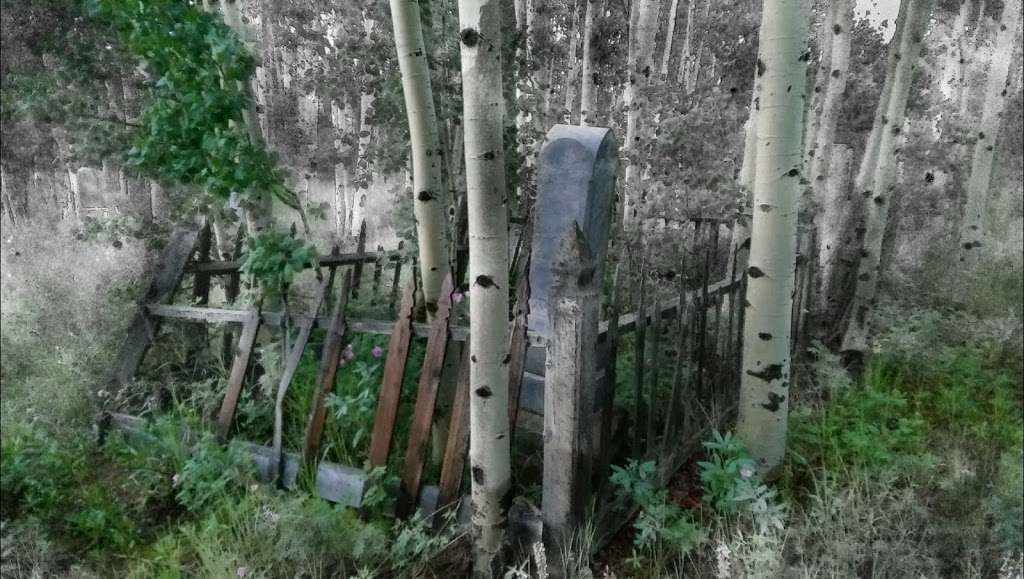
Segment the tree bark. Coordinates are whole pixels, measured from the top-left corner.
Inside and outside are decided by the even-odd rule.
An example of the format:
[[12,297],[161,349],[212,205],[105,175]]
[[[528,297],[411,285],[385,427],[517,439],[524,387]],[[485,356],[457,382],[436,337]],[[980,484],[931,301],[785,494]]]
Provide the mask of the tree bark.
[[[573,9],[569,50],[566,76],[563,84],[565,92],[565,98],[562,117],[565,124],[579,124],[580,113],[576,106],[578,91],[577,79],[579,78],[581,61],[578,57],[578,46],[582,37],[579,1],[573,0]],[[589,0],[583,0],[588,4]]]
[[508,399],[508,372],[505,363],[508,350],[509,272],[508,228],[502,137],[503,115],[501,71],[501,3],[497,0],[459,0],[459,8],[463,88],[464,130],[470,249],[469,254],[470,312],[470,457],[474,530],[476,537],[474,571],[475,577],[492,577],[502,571],[499,554],[506,522],[504,504],[511,487]]
[[878,164],[878,153],[881,136],[885,129],[887,110],[896,70],[900,60],[900,39],[904,36],[907,26],[907,14],[912,0],[901,0],[895,26],[895,33],[889,44],[885,77],[875,114],[872,129],[866,142],[864,152],[854,182],[854,192],[860,194],[866,191],[873,176],[875,168]]
[[664,43],[664,47],[660,73],[663,78],[667,78],[669,72],[669,68],[672,52],[673,39],[678,11],[678,6],[679,0],[672,0],[669,11],[667,26]]
[[436,309],[442,283],[450,270],[448,240],[445,223],[445,193],[442,181],[442,165],[444,156],[440,145],[426,50],[423,37],[418,0],[390,0],[394,35],[401,73],[410,134],[413,174],[414,205],[423,293],[427,312],[431,316]]
[[789,398],[791,323],[795,274],[798,199],[802,188],[800,181],[802,131],[807,64],[807,6],[804,0],[765,0],[761,22],[758,72],[759,80],[757,126],[757,150],[754,187],[753,233],[749,260],[743,345],[743,359],[737,431],[755,459],[760,473],[770,475],[781,463],[784,455]]
[[586,126],[594,124],[597,119],[597,95],[595,83],[595,77],[592,46],[595,23],[603,7],[603,0],[586,0],[586,8],[583,38],[583,54],[581,66],[580,124]]
[[883,129],[878,143],[877,162],[871,189],[864,191],[865,203],[865,235],[857,272],[856,285],[841,346],[841,351],[863,353],[867,348],[869,315],[876,298],[880,268],[880,257],[889,209],[894,191],[899,141],[903,127],[911,83],[931,13],[932,0],[907,0],[906,25],[901,37],[892,39],[896,44],[897,63],[883,121]]
[[960,257],[962,261],[976,258],[977,248],[982,245],[985,234],[985,218],[1002,117],[1010,87],[1011,79],[1009,72],[1017,35],[1020,28],[1021,0],[1005,0],[990,71],[987,82],[983,112],[978,128],[971,163],[971,171],[966,190],[967,196],[963,222],[960,232]]
[[827,87],[830,78],[829,74],[832,67],[832,53],[833,43],[831,38],[830,23],[834,3],[830,1],[830,8],[823,22],[817,27],[816,42],[819,53],[813,80],[807,79],[814,84],[810,90],[810,100],[805,119],[803,150],[804,166],[805,170],[808,174],[814,154],[814,148],[818,142],[817,138]]
[[831,149],[831,159],[825,185],[821,190],[821,207],[815,223],[818,234],[817,295],[815,302],[815,330],[819,337],[824,338],[830,333],[832,325],[840,315],[839,305],[842,297],[836,294],[840,286],[838,268],[844,236],[851,228],[849,223],[855,214],[850,187],[853,153],[851,146],[840,144],[834,144]]
[[827,184],[832,145],[835,138],[838,118],[847,81],[851,43],[850,33],[853,21],[853,3],[849,0],[832,0],[829,17],[824,26],[831,44],[829,70],[825,88],[811,157],[809,179],[814,189],[816,198],[820,198]]
[[655,37],[658,30],[658,16],[660,12],[661,0],[636,0],[637,12],[635,26],[631,27],[629,32],[628,81],[624,95],[627,112],[626,141],[623,148],[627,159],[623,205],[624,226],[628,229],[632,227],[638,216],[638,206],[643,198],[640,155],[648,140],[645,128],[640,124],[646,108],[647,89],[654,66]]

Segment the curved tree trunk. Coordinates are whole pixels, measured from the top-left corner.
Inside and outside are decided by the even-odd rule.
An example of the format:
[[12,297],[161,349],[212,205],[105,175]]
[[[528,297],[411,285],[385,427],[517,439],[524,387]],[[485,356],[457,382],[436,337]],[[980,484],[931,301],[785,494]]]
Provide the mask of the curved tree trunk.
[[883,129],[878,143],[877,160],[872,187],[864,192],[865,202],[865,234],[857,272],[856,285],[840,350],[848,352],[864,352],[867,348],[869,314],[876,298],[880,268],[880,257],[895,181],[899,141],[904,123],[911,83],[931,12],[932,0],[906,0],[906,25],[901,37],[892,39],[897,45],[897,64],[883,120]]
[[760,32],[756,165],[755,169],[753,231],[749,261],[743,344],[743,359],[737,432],[749,449],[761,473],[768,474],[781,464],[784,455],[789,396],[791,316],[795,278],[797,208],[800,191],[801,148],[807,47],[807,10],[805,0],[764,0]]
[[985,236],[985,218],[1001,122],[1011,79],[1009,75],[1010,65],[1015,52],[1014,48],[1018,31],[1020,27],[1021,0],[1005,0],[991,67],[987,81],[983,113],[978,127],[971,165],[971,171],[966,192],[967,196],[963,222],[960,233],[961,260],[973,259]]
[[442,179],[443,157],[439,141],[438,128],[431,87],[430,72],[422,33],[419,0],[390,0],[394,35],[401,73],[410,134],[412,156],[414,204],[423,295],[427,312],[430,316],[436,309],[442,283],[450,270],[448,259],[449,253],[445,222],[445,195]]
[[497,0],[459,0],[459,8],[463,86],[464,129],[470,248],[469,255],[470,311],[470,459],[474,530],[476,535],[474,576],[488,578],[501,571],[498,557],[506,521],[504,503],[511,486],[508,398],[508,372],[505,361],[508,351],[509,278],[508,273],[508,229],[502,136],[503,113],[500,51],[501,41],[501,3]]

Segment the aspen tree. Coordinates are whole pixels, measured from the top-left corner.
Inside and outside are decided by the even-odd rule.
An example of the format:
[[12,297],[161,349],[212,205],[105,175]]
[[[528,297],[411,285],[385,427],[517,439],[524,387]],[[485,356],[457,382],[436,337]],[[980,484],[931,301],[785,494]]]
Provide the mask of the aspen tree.
[[966,190],[966,202],[960,236],[961,259],[965,260],[977,253],[975,249],[981,246],[985,231],[985,218],[1002,117],[1012,79],[1009,74],[1016,38],[1020,28],[1021,0],[1005,0],[987,83],[983,110],[976,136],[971,165],[971,171]]
[[663,55],[660,70],[661,77],[667,77],[669,72],[669,68],[672,52],[673,39],[678,11],[678,6],[679,0],[672,0],[669,11],[667,22],[667,28],[665,36]]
[[677,83],[684,87],[689,84],[688,77],[691,66],[693,24],[695,16],[695,11],[697,0],[688,0],[686,23],[677,73]]
[[500,563],[498,556],[506,523],[504,503],[511,486],[507,369],[509,293],[508,257],[509,253],[502,131],[504,108],[502,101],[501,64],[501,0],[459,0],[459,8],[464,118],[464,138],[469,237],[470,329],[470,461],[474,531],[476,536],[474,571],[476,577],[491,577]]
[[623,206],[624,225],[627,229],[631,227],[637,217],[637,207],[643,196],[641,178],[640,150],[646,143],[645,128],[640,125],[646,108],[647,89],[654,66],[655,37],[658,30],[658,20],[661,4],[661,0],[637,0],[636,24],[629,29],[628,81],[624,94],[625,104],[627,108],[627,124],[625,148],[628,161],[626,167]]
[[[265,229],[270,225],[272,218],[272,199],[269,192],[261,191],[259,197],[257,211],[244,210],[245,219],[248,227],[250,236]],[[225,23],[236,33],[246,46],[252,48],[248,41],[248,33],[240,15],[237,0],[219,0],[219,9]],[[264,145],[265,141],[257,112],[253,103],[253,87],[251,81],[243,86],[251,104],[243,112],[245,128],[248,132],[250,141],[255,145]],[[243,85],[243,81],[238,81],[239,85]]]
[[885,129],[887,110],[897,65],[900,61],[900,39],[904,36],[907,26],[907,13],[913,0],[901,0],[896,22],[894,35],[890,41],[887,56],[886,74],[875,113],[872,128],[865,145],[864,152],[854,182],[854,191],[858,194],[863,193],[869,186],[874,170],[878,163],[878,156],[879,144],[882,133]]
[[579,1],[573,0],[573,8],[571,24],[570,42],[566,75],[563,84],[565,91],[563,113],[563,119],[566,124],[578,124],[580,115],[576,107],[578,92],[577,79],[580,75],[581,65],[578,48],[582,36]]
[[809,105],[806,112],[804,127],[803,151],[805,172],[809,170],[814,151],[825,95],[825,89],[827,85],[831,68],[833,44],[830,37],[829,24],[831,7],[824,20],[817,28],[816,38],[819,54],[814,76],[807,80],[814,83],[809,95]]
[[789,398],[791,317],[795,277],[797,206],[802,187],[800,183],[801,147],[808,52],[807,36],[807,7],[804,0],[765,0],[763,5],[757,73],[759,81],[757,101],[757,147],[754,184],[754,205],[743,343],[743,359],[737,432],[755,458],[760,473],[769,474],[780,464],[784,455]]
[[442,152],[439,142],[437,119],[434,106],[429,68],[422,30],[418,0],[390,0],[390,5],[409,127],[412,156],[414,203],[423,294],[428,315],[436,309],[442,282],[449,272],[449,253],[445,222],[445,198],[442,181]]
[[[373,108],[376,98],[364,79],[359,100],[359,124],[357,158],[357,172],[356,187],[351,204],[351,213],[352,221],[350,230],[353,236],[358,236],[365,217],[365,211],[366,197],[372,177],[370,170],[369,157],[369,149],[373,132],[372,117]],[[362,24],[366,38],[371,38],[377,25],[376,21],[370,17],[369,11],[364,9]]]
[[865,233],[857,272],[856,285],[840,350],[851,352],[863,352],[867,349],[868,316],[875,300],[880,269],[880,259],[889,210],[894,192],[899,141],[903,127],[911,83],[931,13],[932,0],[904,0],[906,4],[906,22],[902,36],[892,39],[897,45],[895,72],[883,119],[883,130],[878,141],[877,160],[871,188],[864,191]]
[[824,187],[827,181],[832,145],[835,138],[838,119],[846,86],[850,57],[851,39],[850,35],[853,19],[853,2],[849,0],[832,0],[829,15],[824,26],[831,47],[829,51],[830,60],[821,108],[810,163],[809,179],[816,193]]
[[580,114],[580,125],[587,126],[592,124],[596,121],[597,96],[594,75],[593,50],[592,45],[595,22],[603,8],[603,0],[586,0],[586,7],[583,37],[583,53],[581,67]]

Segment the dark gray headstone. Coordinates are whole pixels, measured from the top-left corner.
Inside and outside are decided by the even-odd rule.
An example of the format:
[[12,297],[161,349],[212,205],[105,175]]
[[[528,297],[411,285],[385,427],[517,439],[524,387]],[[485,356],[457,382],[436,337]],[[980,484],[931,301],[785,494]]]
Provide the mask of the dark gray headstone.
[[[615,183],[618,166],[618,150],[612,131],[606,128],[555,125],[547,134],[540,156],[530,267],[530,311],[528,325],[531,332],[548,336],[548,307],[553,279],[552,265],[562,239],[575,221],[580,227],[593,254],[596,267],[596,279],[603,280],[613,206]],[[537,414],[543,414],[545,347],[534,346],[528,350],[520,401],[520,408]],[[603,368],[598,367],[597,400],[601,400]]]
[[552,263],[562,239],[574,221],[578,223],[594,256],[597,268],[596,279],[602,280],[607,249],[618,160],[617,145],[610,129],[605,128],[555,125],[547,134],[540,156],[530,267],[530,311],[528,326],[534,332],[547,336],[548,328],[548,304],[552,282]]

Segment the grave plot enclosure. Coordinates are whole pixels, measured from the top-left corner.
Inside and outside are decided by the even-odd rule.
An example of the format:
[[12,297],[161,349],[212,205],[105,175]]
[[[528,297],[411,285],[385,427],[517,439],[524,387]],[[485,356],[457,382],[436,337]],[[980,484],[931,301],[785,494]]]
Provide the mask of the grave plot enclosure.
[[[610,500],[609,465],[632,459],[657,461],[655,484],[664,485],[714,428],[725,428],[737,404],[746,277],[742,244],[731,244],[732,220],[703,215],[670,221],[649,220],[633,232],[613,234],[618,150],[609,129],[557,125],[549,132],[540,157],[537,196],[531,218],[525,219],[511,264],[513,307],[510,317],[510,414],[512,429],[528,415],[543,417],[542,515],[545,539],[555,547],[582,522],[588,504],[597,504],[598,546],[627,520],[635,506]],[[332,418],[325,405],[338,377],[353,370],[343,365],[346,344],[357,334],[386,335],[380,382],[375,384],[367,463],[372,467],[399,465],[398,514],[407,515],[417,508],[428,514],[463,497],[467,466],[470,352],[463,344],[470,328],[456,324],[462,279],[447,279],[437,311],[429,323],[415,321],[415,263],[402,261],[399,251],[367,251],[361,242],[354,253],[332,252],[317,259],[320,273],[302,312],[251,305],[209,306],[212,281],[217,278],[229,303],[238,296],[240,261],[211,261],[209,228],[175,231],[129,330],[111,378],[117,388],[131,381],[164,319],[231,326],[223,346],[231,367],[214,424],[221,438],[234,436],[240,397],[252,384],[253,351],[265,333],[287,329],[280,379],[273,386],[273,434],[268,445],[248,445],[262,476],[292,488],[302,467],[315,468],[317,492],[326,499],[359,507],[368,479],[361,465],[323,462],[324,427]],[[281,426],[290,419],[285,401],[304,356],[312,352],[318,365],[299,448],[286,448]],[[805,254],[799,260],[793,339],[801,339],[805,298],[813,286]],[[386,320],[353,316],[352,300],[362,292],[387,309]],[[192,280],[189,305],[172,303],[183,276]],[[422,343],[423,361],[417,374],[407,366],[416,339]],[[109,423],[137,430],[139,419],[114,413]],[[803,234],[801,248],[815,248],[812,232]],[[402,417],[403,382],[412,409]],[[391,461],[398,447],[405,448],[400,461]],[[321,345],[312,344],[313,333],[323,336]]]

